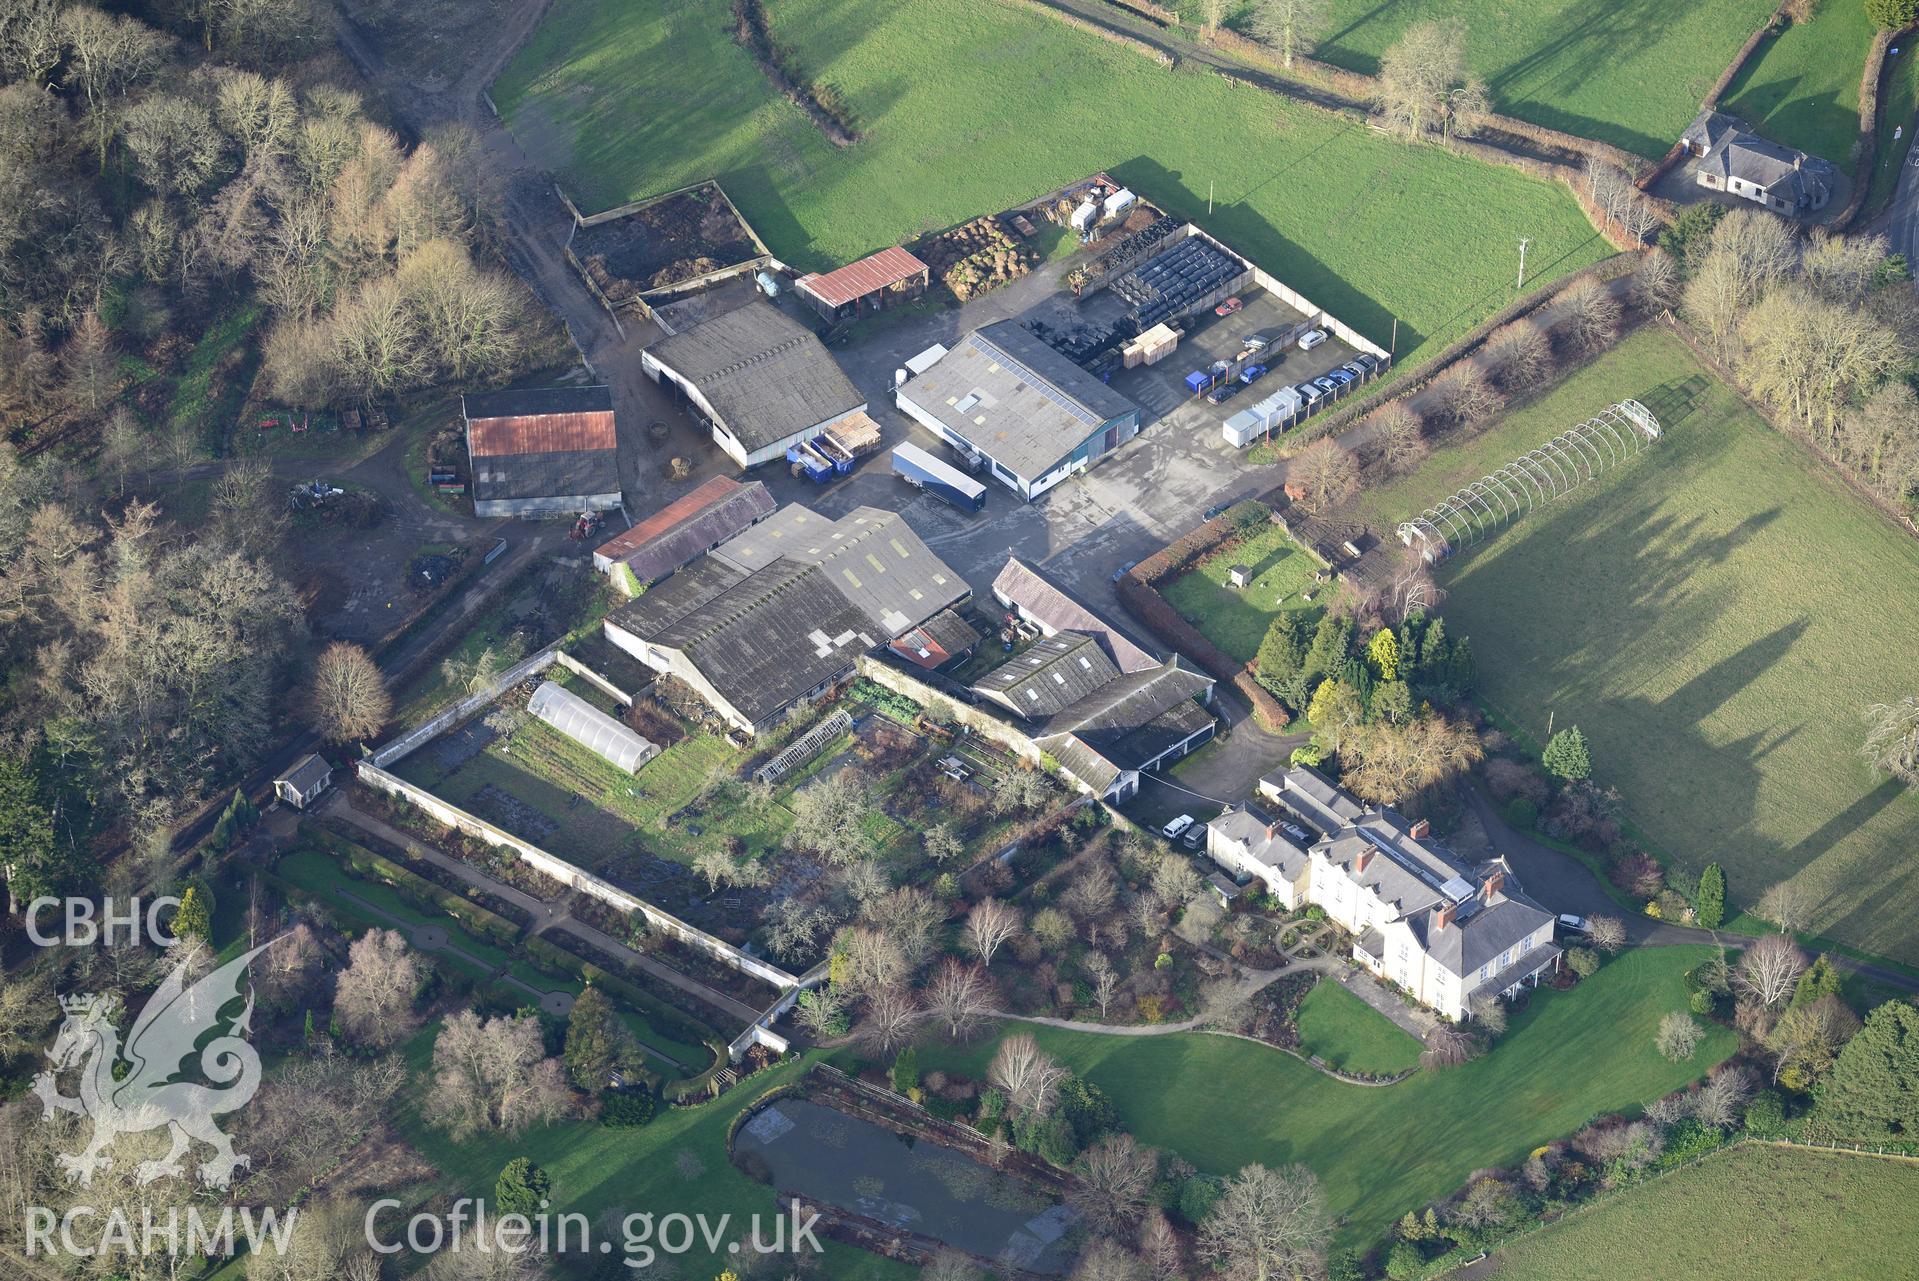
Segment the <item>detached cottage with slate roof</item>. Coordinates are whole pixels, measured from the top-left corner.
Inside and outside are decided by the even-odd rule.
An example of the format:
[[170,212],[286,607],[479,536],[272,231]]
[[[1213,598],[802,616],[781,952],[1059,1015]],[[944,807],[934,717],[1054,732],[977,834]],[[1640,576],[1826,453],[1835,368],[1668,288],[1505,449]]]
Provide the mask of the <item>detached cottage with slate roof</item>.
[[466,395],[462,400],[476,517],[559,514],[619,507],[621,502],[615,419],[609,388],[600,386],[522,390]]
[[789,506],[735,536],[609,614],[603,628],[609,641],[657,671],[673,675],[695,689],[722,719],[743,733],[757,734],[782,721],[796,705],[816,698],[853,674],[856,658],[915,630],[971,595],[965,580],[932,553],[898,514],[862,507],[835,521],[802,507]]
[[659,341],[642,353],[642,369],[655,381],[678,389],[708,421],[715,441],[743,469],[784,459],[787,447],[820,434],[829,425],[865,410],[868,402],[847,377],[815,334],[768,302],[756,300]]
[[1109,454],[1140,431],[1140,407],[1091,375],[1015,321],[1007,320],[979,328],[895,391],[898,408],[1029,501]]
[[1697,185],[1727,192],[1789,215],[1810,213],[1826,206],[1837,183],[1837,169],[1827,161],[1758,136],[1740,119],[1709,109],[1701,112],[1682,135],[1681,143],[1694,158]]
[[1473,996],[1486,992],[1505,997],[1559,965],[1560,950],[1553,942],[1553,915],[1509,887],[1507,869],[1500,859],[1473,868],[1433,839],[1426,821],[1409,821],[1390,809],[1366,806],[1309,767],[1299,767],[1261,781],[1261,795],[1283,809],[1284,819],[1246,805],[1231,809],[1208,825],[1207,850],[1217,863],[1240,878],[1258,878],[1289,910],[1311,902],[1356,938],[1352,955],[1372,974],[1397,985],[1450,1019],[1465,1019]]

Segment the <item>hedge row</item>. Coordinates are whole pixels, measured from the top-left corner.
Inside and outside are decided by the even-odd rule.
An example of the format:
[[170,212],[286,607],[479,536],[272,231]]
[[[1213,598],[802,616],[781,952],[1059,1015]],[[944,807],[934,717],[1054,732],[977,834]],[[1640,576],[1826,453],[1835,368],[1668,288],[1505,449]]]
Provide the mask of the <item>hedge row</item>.
[[1852,190],[1848,203],[1832,223],[1836,230],[1848,229],[1863,208],[1870,193],[1878,151],[1877,127],[1884,68],[1891,42],[1901,34],[1880,29],[1876,31],[1862,75],[1860,99],[1859,136],[1854,146],[1855,156]]
[[1230,683],[1250,704],[1263,726],[1278,731],[1290,722],[1290,715],[1279,701],[1253,679],[1246,666],[1221,650],[1167,602],[1157,587],[1210,553],[1230,547],[1242,539],[1255,510],[1270,519],[1270,508],[1247,500],[1176,539],[1122,576],[1117,593],[1123,606],[1142,626],[1175,651],[1185,654],[1218,679]]
[[536,936],[525,940],[524,949],[530,959],[599,988],[639,1014],[663,1033],[681,1041],[712,1046],[719,1044],[720,1066],[725,1062],[724,1045],[719,1042],[716,1030],[648,992],[633,982],[541,937]]
[[1590,278],[1605,284],[1631,273],[1640,264],[1640,253],[1620,253],[1539,287],[1488,318],[1408,376],[1382,385],[1379,389],[1290,432],[1285,439],[1284,456],[1289,456],[1305,443],[1344,429],[1388,402],[1417,394],[1446,370],[1480,346],[1491,334],[1506,324],[1528,314],[1579,282]]
[[1073,14],[1055,9],[1036,0],[1002,0],[1056,20],[1116,45],[1130,49],[1148,58],[1163,68],[1170,69],[1176,64],[1176,58],[1143,41],[1099,25]]
[[385,882],[406,902],[424,911],[445,911],[481,938],[507,948],[518,945],[521,932],[519,925],[390,859],[335,833],[308,824],[307,834],[310,839],[344,861],[354,872]]

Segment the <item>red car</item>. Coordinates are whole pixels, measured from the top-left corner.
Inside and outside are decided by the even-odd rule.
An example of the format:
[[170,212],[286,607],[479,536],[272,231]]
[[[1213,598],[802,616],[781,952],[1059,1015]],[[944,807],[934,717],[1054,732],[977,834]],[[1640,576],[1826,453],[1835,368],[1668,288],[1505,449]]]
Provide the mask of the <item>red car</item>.
[[1215,309],[1215,315],[1222,317],[1228,316],[1240,310],[1243,306],[1243,300],[1237,297],[1233,297],[1218,305]]

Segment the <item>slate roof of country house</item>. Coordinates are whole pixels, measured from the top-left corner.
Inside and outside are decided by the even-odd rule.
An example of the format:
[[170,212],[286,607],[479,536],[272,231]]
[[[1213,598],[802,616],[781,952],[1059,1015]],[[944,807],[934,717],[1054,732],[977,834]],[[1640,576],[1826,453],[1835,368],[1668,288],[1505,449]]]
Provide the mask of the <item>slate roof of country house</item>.
[[727,428],[749,452],[765,448],[786,437],[851,413],[868,400],[857,390],[815,334],[770,303],[757,300],[658,341],[647,354],[699,388]]
[[891,247],[825,274],[809,274],[796,281],[799,288],[814,295],[830,306],[842,306],[875,291],[917,276],[928,270],[927,265],[902,247]]
[[1762,138],[1740,119],[1708,109],[1699,115],[1681,138],[1690,146],[1705,149],[1697,164],[1700,169],[1726,179],[1733,176],[1758,187],[1772,195],[1784,197],[1795,205],[1819,203],[1832,190],[1838,174],[1829,161]]
[[690,563],[695,558],[775,512],[775,501],[762,482],[742,483],[729,477],[715,477],[598,548],[595,555],[627,564],[641,585],[650,585]]

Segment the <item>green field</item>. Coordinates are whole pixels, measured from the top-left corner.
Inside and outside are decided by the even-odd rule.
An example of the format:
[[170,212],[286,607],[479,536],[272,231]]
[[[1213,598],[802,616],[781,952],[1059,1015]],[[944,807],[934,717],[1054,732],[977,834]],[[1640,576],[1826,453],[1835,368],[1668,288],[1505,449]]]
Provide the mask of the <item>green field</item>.
[[[1453,1191],[1475,1168],[1521,1162],[1534,1146],[1575,1131],[1601,1112],[1634,1109],[1700,1075],[1735,1050],[1734,1034],[1715,1026],[1693,1062],[1671,1064],[1653,1050],[1653,1032],[1661,1015],[1686,1003],[1683,971],[1708,955],[1703,947],[1630,951],[1567,993],[1540,993],[1491,1054],[1455,1070],[1424,1072],[1389,1088],[1344,1084],[1279,1051],[1240,1039],[1201,1034],[1125,1037],[1033,1027],[1042,1045],[1112,1096],[1125,1127],[1144,1143],[1177,1152],[1206,1172],[1228,1175],[1248,1163],[1305,1163],[1319,1176],[1333,1214],[1346,1217],[1342,1237],[1347,1244],[1369,1244],[1400,1214]],[[922,1049],[921,1065],[982,1074],[996,1042],[965,1049]]]
[[[1322,566],[1281,528],[1269,525],[1231,551],[1213,554],[1177,578],[1163,590],[1164,598],[1224,652],[1242,662],[1252,661],[1273,617],[1282,611],[1304,612],[1315,622],[1321,607],[1302,599],[1302,594],[1313,589],[1312,574]],[[1244,589],[1231,588],[1226,581],[1229,569],[1242,564],[1255,571],[1253,581]]]
[[[1665,154],[1699,110],[1699,104],[1745,40],[1776,6],[1775,0],[1621,0],[1599,5],[1582,0],[1401,0],[1387,5],[1374,0],[1332,0],[1329,30],[1314,55],[1323,61],[1372,75],[1381,56],[1415,21],[1456,18],[1467,27],[1468,64],[1487,82],[1500,112],[1609,143],[1654,159]],[[1827,0],[1828,4],[1857,5],[1857,0]],[[1855,83],[1862,57],[1854,62]]]
[[492,94],[531,158],[556,172],[582,208],[602,208],[715,176],[778,256],[808,270],[835,265],[921,233],[1005,209],[1103,168],[1173,212],[1195,217],[1315,302],[1383,343],[1398,316],[1400,360],[1461,331],[1508,299],[1519,236],[1532,238],[1530,261],[1542,281],[1605,256],[1608,251],[1565,192],[1507,169],[1382,139],[1366,127],[1247,88],[1201,70],[1166,72],[1139,55],[1000,0],[773,0],[772,23],[815,80],[830,85],[851,107],[864,141],[835,150],[798,109],[777,96],[747,54],[729,39],[726,1],[559,0]]
[[1336,981],[1322,979],[1302,1001],[1297,1017],[1301,1052],[1317,1057],[1341,1071],[1385,1076],[1416,1067],[1421,1051],[1420,1042]]
[[1797,444],[1773,431],[1661,329],[1646,328],[1466,446],[1441,450],[1415,474],[1361,496],[1366,515],[1384,528],[1621,397],[1639,397],[1667,424],[1667,439],[1621,469],[1466,553],[1442,574],[1450,626],[1473,639],[1482,697],[1507,721],[1540,738],[1548,723],[1581,725],[1592,745],[1596,776],[1623,792],[1629,818],[1661,853],[1691,872],[1716,859],[1726,867],[1733,901],[1750,905],[1773,880],[1795,874],[1816,905],[1812,928],[1849,945],[1907,962],[1919,960],[1919,937],[1910,926],[1919,897],[1910,854],[1919,844],[1919,797],[1872,776],[1856,755],[1864,706],[1910,692],[1909,638],[1919,632],[1919,544],[1860,501]]
[[[575,1122],[533,1129],[515,1136],[454,1143],[422,1122],[414,1105],[404,1107],[396,1123],[405,1137],[440,1174],[440,1187],[449,1194],[491,1198],[499,1170],[514,1157],[527,1156],[552,1176],[552,1213],[582,1213],[595,1225],[596,1236],[611,1226],[615,1251],[621,1249],[620,1222],[628,1214],[704,1214],[724,1241],[746,1236],[751,1215],[764,1216],[763,1241],[772,1241],[776,1203],[772,1189],[749,1179],[728,1160],[725,1135],[732,1119],[770,1088],[798,1079],[806,1058],[755,1076],[715,1102],[688,1108],[662,1107],[657,1119],[639,1129],[604,1128],[593,1122]],[[849,1246],[827,1244],[822,1275],[848,1281],[904,1281],[916,1271]],[[723,1243],[718,1254],[709,1254],[695,1235],[696,1250],[680,1259],[670,1275],[703,1278],[719,1272],[729,1262]],[[408,1045],[408,1058],[416,1072],[424,1072],[430,1059],[431,1035],[425,1032]],[[688,1175],[679,1168],[683,1152],[697,1164]],[[731,1216],[729,1226],[716,1226],[721,1216]],[[635,1267],[645,1260],[629,1252]]]
[[1850,173],[1858,127],[1859,90],[1868,49],[1876,29],[1859,0],[1822,0],[1810,22],[1789,25],[1783,32],[1764,41],[1726,91],[1721,108],[1752,123],[1764,136],[1829,160]]
[[[1845,1279],[1912,1277],[1919,1254],[1919,1166],[1842,1154],[1747,1145],[1639,1188],[1497,1253],[1493,1276],[1515,1280],[1548,1277],[1558,1281],[1611,1281],[1629,1275],[1639,1281],[1749,1281],[1754,1277]],[[1631,1272],[1622,1267],[1630,1248]]]

